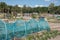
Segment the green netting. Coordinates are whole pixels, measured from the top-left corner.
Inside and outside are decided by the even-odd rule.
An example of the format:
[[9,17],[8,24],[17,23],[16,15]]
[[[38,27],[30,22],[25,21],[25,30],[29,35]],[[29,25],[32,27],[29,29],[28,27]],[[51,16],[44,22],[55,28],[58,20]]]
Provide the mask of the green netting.
[[7,28],[5,23],[1,20],[0,21],[0,40],[6,40],[7,38]]
[[38,25],[40,30],[45,30],[49,31],[50,29],[49,25],[47,21],[47,19],[46,21],[44,17],[43,17],[39,19]]
[[26,24],[25,26],[25,21],[21,20],[19,20],[15,22],[14,25],[14,33],[15,31],[14,35],[18,37],[24,36],[25,34],[25,30]]
[[[41,31],[45,30],[49,31],[50,29],[48,22],[42,17],[43,18],[41,18],[38,20],[32,19],[28,21],[20,20],[15,21],[17,22],[11,23],[0,21],[0,35],[3,36],[4,34],[4,38],[7,38],[7,40],[9,40],[15,37],[17,37],[21,38],[21,37],[29,35],[29,34]],[[3,37],[0,37],[1,40],[3,39]],[[6,32],[7,32],[7,33],[6,34]],[[4,39],[4,40],[5,40],[6,39]]]

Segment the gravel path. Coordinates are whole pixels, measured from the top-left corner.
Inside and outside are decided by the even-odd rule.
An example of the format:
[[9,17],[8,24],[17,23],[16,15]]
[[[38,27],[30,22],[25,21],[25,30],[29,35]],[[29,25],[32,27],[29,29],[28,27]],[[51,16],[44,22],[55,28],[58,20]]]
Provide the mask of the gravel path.
[[60,23],[53,23],[49,22],[49,23],[51,30],[59,30],[60,32]]

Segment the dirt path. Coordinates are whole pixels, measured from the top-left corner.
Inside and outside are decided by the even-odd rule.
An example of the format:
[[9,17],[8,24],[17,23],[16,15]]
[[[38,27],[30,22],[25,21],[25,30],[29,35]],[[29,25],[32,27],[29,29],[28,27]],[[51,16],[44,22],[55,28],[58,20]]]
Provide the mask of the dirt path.
[[49,23],[51,30],[59,30],[60,32],[60,23],[53,23],[49,22]]

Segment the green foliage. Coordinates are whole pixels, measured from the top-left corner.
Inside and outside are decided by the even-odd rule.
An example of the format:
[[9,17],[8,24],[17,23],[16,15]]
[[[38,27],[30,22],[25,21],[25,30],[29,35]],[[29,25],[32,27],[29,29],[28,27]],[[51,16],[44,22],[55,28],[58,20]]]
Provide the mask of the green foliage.
[[32,18],[36,18],[36,15],[34,14],[32,14]]
[[51,3],[48,8],[49,12],[53,14],[54,14],[54,3]]
[[[48,6],[50,7],[35,7],[31,8],[33,7],[27,7],[25,4],[24,7],[18,7],[18,5],[12,6],[13,5],[8,5],[4,2],[0,2],[0,12],[3,13],[7,13],[5,14],[10,13],[12,15],[11,13],[13,12],[13,16],[15,16],[16,18],[17,13],[33,13],[33,12],[38,13],[45,13],[46,11],[46,14],[49,10],[49,13],[54,14],[60,14],[60,6],[54,6],[54,3],[52,3]],[[35,16],[37,15],[34,15],[31,17],[36,18]],[[14,13],[15,11],[16,13]]]
[[[58,35],[60,35],[60,32],[56,30],[52,31],[48,32],[49,31],[45,32],[42,32],[42,35],[37,34],[37,33],[34,35],[30,35],[26,37],[27,40],[47,40],[53,38],[54,38]],[[37,38],[38,39],[36,39],[36,38]]]

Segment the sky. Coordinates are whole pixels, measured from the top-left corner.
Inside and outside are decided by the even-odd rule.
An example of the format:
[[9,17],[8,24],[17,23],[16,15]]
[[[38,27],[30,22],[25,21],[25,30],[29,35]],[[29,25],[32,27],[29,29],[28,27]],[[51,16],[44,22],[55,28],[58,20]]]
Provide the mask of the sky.
[[20,7],[23,7],[23,5],[34,7],[38,7],[38,6],[42,7],[45,6],[49,6],[50,3],[54,3],[56,7],[57,6],[60,5],[60,0],[0,0],[0,2],[4,2],[8,4],[9,5],[14,5],[12,6],[17,5]]

